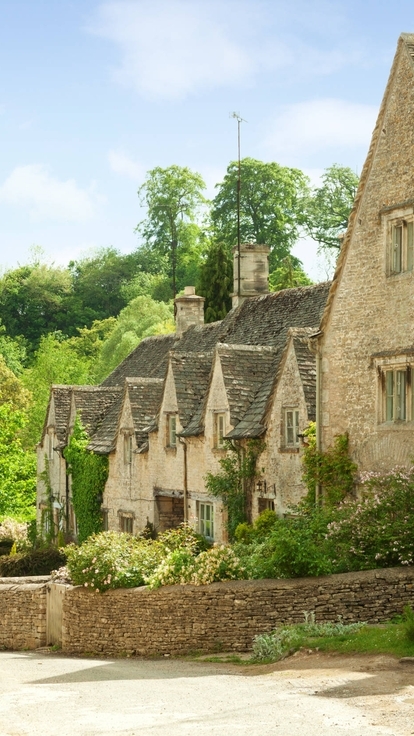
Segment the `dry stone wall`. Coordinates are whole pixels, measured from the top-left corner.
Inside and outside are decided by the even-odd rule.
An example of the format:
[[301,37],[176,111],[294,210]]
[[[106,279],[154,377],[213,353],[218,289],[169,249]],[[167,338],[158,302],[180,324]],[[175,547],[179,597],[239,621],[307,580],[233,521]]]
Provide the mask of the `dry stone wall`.
[[239,652],[251,649],[253,636],[270,631],[279,624],[301,622],[305,611],[315,611],[317,621],[333,621],[341,614],[345,622],[364,621],[375,623],[387,620],[393,615],[401,613],[405,604],[414,604],[414,568],[400,568],[349,573],[327,577],[287,580],[232,581],[204,586],[172,586],[153,591],[143,588],[117,590],[98,594],[80,587],[68,589],[63,606],[62,648],[64,652],[78,654],[84,652],[114,654],[134,654],[145,656],[186,654],[193,651],[210,652],[223,650]]
[[50,578],[30,577],[28,578],[0,578],[0,649],[34,649],[46,645],[46,581]]

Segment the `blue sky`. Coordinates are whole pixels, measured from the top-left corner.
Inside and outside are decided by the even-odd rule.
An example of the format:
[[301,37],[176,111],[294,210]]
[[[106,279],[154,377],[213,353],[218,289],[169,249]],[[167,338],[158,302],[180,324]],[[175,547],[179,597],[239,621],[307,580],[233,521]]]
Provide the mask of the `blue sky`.
[[[412,1],[400,0],[391,4],[382,0],[262,0],[127,0],[107,2],[88,0],[0,0],[0,269],[27,262],[33,245],[41,246],[51,261],[64,264],[109,244],[127,253],[138,245],[133,229],[143,215],[136,192],[147,171],[155,166],[186,165],[204,175],[210,196],[237,152],[237,124],[228,114],[236,110],[248,121],[242,128],[242,155],[302,168],[315,182],[323,169],[334,162],[361,171],[400,32],[414,31],[414,7]],[[312,243],[302,241],[296,250],[313,276],[323,275]]]

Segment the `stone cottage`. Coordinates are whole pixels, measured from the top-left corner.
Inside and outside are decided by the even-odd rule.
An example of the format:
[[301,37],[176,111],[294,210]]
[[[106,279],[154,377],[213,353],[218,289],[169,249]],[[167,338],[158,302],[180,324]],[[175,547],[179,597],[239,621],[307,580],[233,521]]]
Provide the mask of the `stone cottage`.
[[[301,480],[300,433],[315,416],[316,398],[316,376],[315,357],[309,348],[309,337],[317,332],[329,290],[329,283],[268,293],[268,248],[248,244],[240,249],[240,283],[236,284],[232,310],[222,321],[204,325],[203,301],[190,286],[176,301],[176,334],[146,338],[98,387],[53,386],[38,455],[39,472],[45,469],[46,457],[55,512],[55,524],[76,534],[76,522],[63,454],[78,412],[89,434],[91,451],[109,456],[109,474],[102,500],[103,528],[139,533],[149,520],[159,531],[187,520],[207,537],[217,541],[226,540],[225,517],[220,500],[207,496],[205,474],[219,472],[221,458],[226,456],[225,439],[242,449],[250,439],[262,439],[264,448],[258,460],[258,479],[251,490],[250,514],[253,519],[266,507],[282,513],[305,492]],[[44,476],[40,476],[38,487],[38,518],[48,502]]]
[[414,455],[414,270],[414,34],[401,34],[397,49],[360,182],[329,297],[316,341],[318,376],[318,441],[323,450],[330,447],[336,434],[349,432],[351,454],[360,470],[379,471],[388,470],[397,465],[411,465]]

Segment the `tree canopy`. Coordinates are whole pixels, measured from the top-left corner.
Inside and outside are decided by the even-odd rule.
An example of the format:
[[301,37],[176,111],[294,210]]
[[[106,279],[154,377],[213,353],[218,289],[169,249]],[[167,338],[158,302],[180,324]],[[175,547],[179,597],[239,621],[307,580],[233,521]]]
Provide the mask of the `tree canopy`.
[[321,250],[334,252],[335,254],[339,252],[341,245],[339,236],[346,231],[349,217],[353,204],[358,186],[359,178],[352,169],[335,164],[326,169],[322,177],[322,185],[313,189],[307,203],[304,225],[307,232],[314,240],[318,242]]
[[[267,245],[271,248],[270,265],[272,271],[289,253],[299,236],[300,227],[303,223],[303,207],[309,195],[309,180],[299,169],[284,167],[276,163],[267,163],[251,158],[244,158],[241,162],[240,215],[241,242],[254,242]],[[216,238],[227,245],[229,251],[237,242],[237,196],[238,162],[231,162],[222,183],[217,185],[218,192],[212,203],[211,216],[213,230]]]
[[206,202],[204,195],[205,185],[204,181],[200,175],[186,167],[173,165],[166,168],[157,167],[148,172],[144,183],[138,191],[141,204],[147,208],[146,218],[137,225],[136,232],[140,234],[145,244],[159,255],[168,255],[169,271],[172,281],[173,298],[177,292],[177,268],[183,251],[189,252],[196,246],[200,231],[197,220],[200,209]]

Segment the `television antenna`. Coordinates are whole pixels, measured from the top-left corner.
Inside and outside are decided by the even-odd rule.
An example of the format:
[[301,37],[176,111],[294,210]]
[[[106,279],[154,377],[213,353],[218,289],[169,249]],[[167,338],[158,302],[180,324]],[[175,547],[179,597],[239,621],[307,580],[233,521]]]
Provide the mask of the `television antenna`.
[[237,249],[238,255],[237,278],[237,294],[239,298],[241,294],[241,283],[240,264],[241,256],[240,251],[241,245],[240,222],[240,204],[241,182],[241,123],[246,122],[237,111],[230,113],[230,117],[237,120],[238,132],[238,169],[237,192]]

